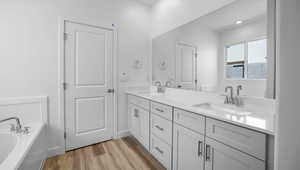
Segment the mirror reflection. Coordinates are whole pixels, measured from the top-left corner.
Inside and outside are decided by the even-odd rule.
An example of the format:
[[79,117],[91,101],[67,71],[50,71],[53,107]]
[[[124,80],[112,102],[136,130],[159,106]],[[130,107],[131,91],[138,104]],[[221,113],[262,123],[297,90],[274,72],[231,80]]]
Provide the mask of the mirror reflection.
[[152,39],[153,48],[152,55],[152,75],[153,85],[165,85],[169,87],[209,92],[215,92],[222,93],[227,86],[242,86],[243,89],[241,93],[252,96],[274,98],[275,76],[275,29],[274,14],[272,10],[268,9],[268,5],[271,0],[238,0],[226,6],[166,33]]

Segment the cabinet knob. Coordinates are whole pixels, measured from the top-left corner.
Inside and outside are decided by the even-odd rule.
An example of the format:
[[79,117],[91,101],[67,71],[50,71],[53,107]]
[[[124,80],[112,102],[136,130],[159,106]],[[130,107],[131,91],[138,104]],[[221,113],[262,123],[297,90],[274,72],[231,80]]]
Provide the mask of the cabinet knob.
[[157,125],[155,127],[161,131],[162,131],[164,130],[165,129]]
[[165,153],[160,149],[161,148],[156,147],[154,148],[161,154]]
[[164,112],[164,110],[157,108],[155,108],[155,110],[160,112]]

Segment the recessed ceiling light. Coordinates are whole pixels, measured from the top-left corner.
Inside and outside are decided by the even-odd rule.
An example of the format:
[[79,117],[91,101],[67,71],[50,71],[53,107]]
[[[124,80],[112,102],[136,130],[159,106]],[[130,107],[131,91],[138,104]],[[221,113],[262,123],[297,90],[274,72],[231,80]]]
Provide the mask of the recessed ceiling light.
[[243,21],[241,20],[237,20],[239,21],[236,21],[237,26],[238,25],[243,23]]

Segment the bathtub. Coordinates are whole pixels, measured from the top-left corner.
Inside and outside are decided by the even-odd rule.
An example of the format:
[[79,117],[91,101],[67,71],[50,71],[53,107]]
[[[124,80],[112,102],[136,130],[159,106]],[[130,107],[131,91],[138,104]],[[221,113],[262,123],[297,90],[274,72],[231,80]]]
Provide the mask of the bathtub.
[[26,125],[30,127],[30,134],[18,134],[10,132],[9,128],[1,128],[0,131],[0,170],[38,170],[42,168],[43,162],[46,158],[47,150],[46,151],[47,145],[45,125],[44,123],[33,123]]

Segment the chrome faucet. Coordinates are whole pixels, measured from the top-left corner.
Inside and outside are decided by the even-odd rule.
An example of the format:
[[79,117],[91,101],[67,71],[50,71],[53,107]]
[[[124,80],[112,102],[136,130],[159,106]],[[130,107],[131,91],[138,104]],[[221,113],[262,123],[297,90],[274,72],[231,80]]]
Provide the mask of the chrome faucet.
[[226,96],[224,103],[227,104],[234,104],[233,89],[233,87],[232,86],[229,86],[225,87],[225,93],[227,93],[229,88],[230,92],[230,96],[226,95],[225,98]]
[[163,84],[159,81],[156,81],[155,84],[156,87],[157,85],[157,92],[160,93],[164,93],[165,91],[165,87],[161,85]]
[[235,99],[235,105],[238,106],[238,107],[243,105],[243,102],[241,97],[240,96],[240,92],[242,89],[242,85],[238,85],[237,87],[237,91],[236,94],[237,92]]
[[243,105],[243,102],[241,97],[240,96],[240,92],[242,89],[242,85],[238,85],[237,87],[236,96],[233,95],[233,88],[234,87],[230,86],[225,87],[225,92],[227,93],[228,91],[229,90],[230,90],[230,94],[228,96],[228,94],[223,95],[225,96],[224,104],[230,104],[235,105],[239,107]]
[[12,123],[11,126],[11,131],[16,131],[14,132],[19,133],[23,132],[22,127],[20,121],[21,120],[17,117],[10,117],[2,120],[0,120],[0,124],[1,123],[11,120],[15,120],[16,121],[16,125],[15,127]]
[[172,82],[173,81],[170,80],[166,81],[165,86],[166,87],[171,87],[172,86]]

